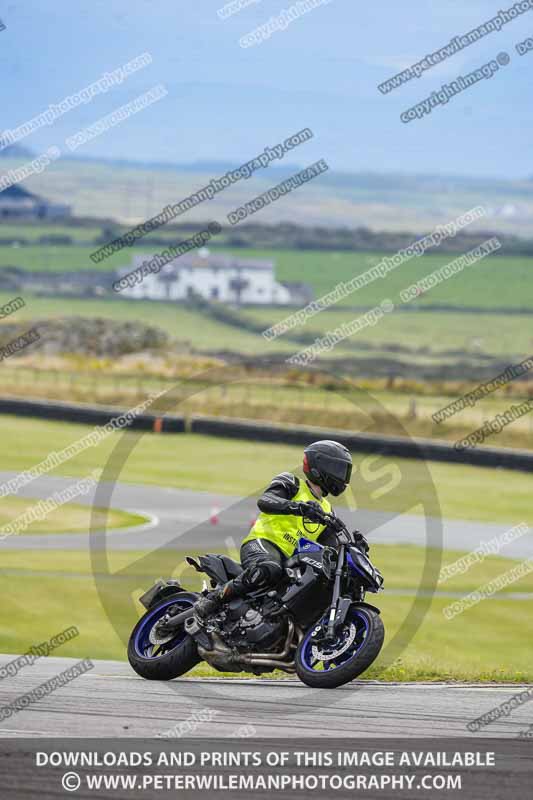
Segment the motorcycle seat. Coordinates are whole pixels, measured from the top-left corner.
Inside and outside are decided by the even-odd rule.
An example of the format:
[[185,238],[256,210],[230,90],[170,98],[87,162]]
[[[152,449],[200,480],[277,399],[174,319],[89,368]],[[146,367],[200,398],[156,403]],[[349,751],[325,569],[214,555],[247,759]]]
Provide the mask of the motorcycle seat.
[[237,562],[232,559],[228,556],[224,555],[220,555],[220,558],[223,562],[227,573],[230,579],[234,578],[241,574],[243,570],[242,566]]

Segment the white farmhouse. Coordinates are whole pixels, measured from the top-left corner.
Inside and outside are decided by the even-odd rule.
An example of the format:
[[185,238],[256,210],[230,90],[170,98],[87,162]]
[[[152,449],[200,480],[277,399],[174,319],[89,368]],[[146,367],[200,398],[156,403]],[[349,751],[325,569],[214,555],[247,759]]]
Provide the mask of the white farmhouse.
[[[146,275],[139,284],[123,289],[123,295],[131,298],[167,301],[186,301],[196,296],[211,301],[234,304],[298,305],[312,299],[312,294],[306,285],[276,282],[273,261],[256,259],[241,259],[226,255],[212,254],[205,248],[194,253],[184,254],[162,267],[160,272]],[[145,261],[150,261],[153,256],[145,254],[134,256],[132,265],[121,274],[140,268]]]

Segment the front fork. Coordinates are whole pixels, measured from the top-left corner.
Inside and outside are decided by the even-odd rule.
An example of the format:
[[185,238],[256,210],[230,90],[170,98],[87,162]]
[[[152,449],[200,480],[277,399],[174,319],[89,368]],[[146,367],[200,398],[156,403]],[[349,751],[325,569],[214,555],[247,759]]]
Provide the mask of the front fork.
[[345,545],[340,545],[338,552],[338,556],[333,589],[331,605],[330,604],[329,616],[326,634],[327,638],[333,639],[335,635],[335,626],[341,589],[342,572],[343,572],[345,560]]

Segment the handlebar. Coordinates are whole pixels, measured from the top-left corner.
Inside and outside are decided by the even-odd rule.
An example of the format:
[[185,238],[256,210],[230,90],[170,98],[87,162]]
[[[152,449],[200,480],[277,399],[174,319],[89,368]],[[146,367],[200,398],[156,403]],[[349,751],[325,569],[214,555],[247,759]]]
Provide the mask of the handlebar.
[[[317,517],[320,513],[321,518],[318,523],[328,526],[337,533],[342,533],[347,534],[351,541],[353,538],[345,524],[339,517],[332,513],[321,512],[322,510],[317,505]],[[307,520],[310,522],[316,522],[316,518],[315,520]],[[305,529],[305,515],[303,518]]]
[[[325,513],[318,504],[313,504],[313,518],[307,518],[308,522],[321,524],[331,529],[336,535],[337,541],[339,545],[349,546],[354,545],[364,553],[368,553],[369,549],[369,545],[364,535],[357,531],[350,532],[345,523],[333,513]],[[317,531],[310,531],[305,524],[306,519],[305,513],[302,515],[303,527],[308,533],[314,533]]]

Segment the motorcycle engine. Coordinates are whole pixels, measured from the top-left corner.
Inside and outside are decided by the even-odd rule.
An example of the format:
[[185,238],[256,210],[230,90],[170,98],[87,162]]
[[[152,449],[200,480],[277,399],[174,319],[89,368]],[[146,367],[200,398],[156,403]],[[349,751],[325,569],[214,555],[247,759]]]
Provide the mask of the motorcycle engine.
[[240,648],[244,647],[256,650],[267,649],[278,641],[283,635],[283,623],[277,619],[273,620],[267,619],[259,609],[239,599],[229,603],[226,619],[223,630],[226,641]]

